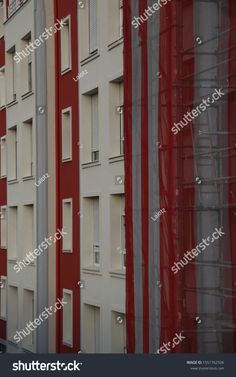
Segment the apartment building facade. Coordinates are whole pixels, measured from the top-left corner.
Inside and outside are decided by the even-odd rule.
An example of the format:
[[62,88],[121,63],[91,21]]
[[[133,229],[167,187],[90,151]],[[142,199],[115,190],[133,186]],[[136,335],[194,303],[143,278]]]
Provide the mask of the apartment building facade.
[[1,142],[0,161],[0,217],[1,221],[0,236],[0,349],[3,353],[6,348],[6,303],[7,297],[6,293],[7,281],[7,228],[6,226],[7,220],[6,216],[7,212],[6,208],[7,200],[6,164],[7,161],[6,156],[6,112],[5,105],[6,101],[5,96],[5,43],[3,26],[4,12],[3,4],[0,3],[0,91],[0,138]]
[[[120,0],[103,1],[102,7],[94,0],[84,2],[85,7],[74,0],[69,2],[40,0],[10,1],[4,0],[2,6],[1,38],[0,42],[1,98],[0,118],[1,154],[0,204],[1,208],[1,236],[0,273],[2,282],[6,281],[1,293],[0,339],[6,339],[7,352],[92,352],[126,352],[125,297],[125,277],[126,265],[125,242],[124,173],[123,82],[123,5]],[[68,305],[42,323],[38,329],[23,337],[19,343],[15,341],[15,334],[21,335],[26,325],[63,296]],[[36,249],[46,237],[53,236],[57,229],[63,228],[67,234],[51,246],[34,261],[21,264],[27,253]],[[63,28],[27,56],[21,53],[47,28],[54,25],[59,20],[63,20]]]
[[80,149],[80,193],[81,235],[80,245],[81,259],[81,346],[82,352],[126,352],[125,297],[125,271],[126,265],[125,242],[124,173],[123,102],[123,5],[121,1],[113,0],[104,0],[100,1],[86,1],[84,7],[79,9],[79,73],[85,72],[79,79]]
[[[236,66],[235,40],[236,6],[235,0],[213,1],[193,0],[153,2],[145,0],[126,0],[124,4],[124,24],[125,120],[126,204],[127,224],[126,228],[127,268],[126,300],[127,304],[127,342],[128,352],[145,353],[165,353],[165,346],[180,331],[185,339],[174,347],[168,347],[168,353],[234,353],[236,344],[235,248],[236,168],[235,138]],[[155,215],[163,209],[161,217]]]
[[[39,331],[23,332],[26,324],[35,319],[48,304],[48,280],[46,275],[48,259],[44,253],[39,259],[26,257],[38,247],[48,234],[48,209],[47,205],[48,193],[47,181],[41,185],[37,184],[48,171],[47,160],[47,149],[48,143],[46,117],[46,88],[48,71],[47,67],[51,68],[52,64],[46,65],[45,44],[37,51],[26,49],[36,37],[43,33],[46,26],[50,21],[50,12],[53,17],[53,7],[44,8],[44,1],[3,1],[1,10],[2,14],[1,25],[5,41],[1,49],[1,104],[1,135],[4,142],[4,111],[6,120],[6,160],[5,167],[7,203],[6,215],[1,217],[1,238],[4,242],[4,232],[6,236],[6,243],[8,250],[6,258],[8,276],[6,290],[7,331],[6,330],[7,352],[46,352],[48,348],[47,322],[43,323]],[[1,268],[4,269],[3,253],[1,251]],[[1,186],[1,196],[4,196],[4,186]],[[52,144],[49,138],[49,151]],[[4,158],[0,159],[4,165]]]
[[123,72],[122,3],[118,1],[104,1],[101,8],[96,1],[86,1],[82,7],[75,0],[69,3],[55,1],[55,19],[64,19],[65,27],[56,37],[56,105],[57,181],[57,227],[63,227],[68,233],[68,237],[57,244],[57,294],[64,297],[68,304],[64,310],[57,313],[57,352],[125,352],[125,258],[124,233],[125,219],[124,213],[123,126]]

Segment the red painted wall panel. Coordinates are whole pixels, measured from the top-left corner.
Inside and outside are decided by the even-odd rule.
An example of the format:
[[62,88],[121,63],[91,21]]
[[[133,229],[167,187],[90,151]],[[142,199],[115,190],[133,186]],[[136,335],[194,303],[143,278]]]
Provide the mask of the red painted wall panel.
[[[63,199],[72,199],[73,221],[73,240],[72,253],[68,254],[62,253],[62,242],[58,242],[57,247],[57,294],[60,299],[63,295],[63,288],[73,291],[73,347],[63,346],[62,335],[63,311],[57,312],[57,352],[66,353],[78,352],[80,348],[80,290],[77,283],[80,279],[80,258],[79,247],[80,243],[79,228],[79,161],[79,150],[78,146],[79,138],[78,90],[78,84],[72,79],[78,75],[78,41],[77,2],[74,0],[67,2],[60,0],[54,0],[55,15],[55,19],[61,19],[69,15],[71,20],[71,52],[72,70],[61,76],[61,67],[60,58],[61,54],[60,47],[60,32],[55,35],[56,73],[56,133],[57,153],[56,157],[57,165],[57,227],[62,228],[62,203]],[[72,107],[72,162],[61,163],[62,140],[61,139],[61,114],[62,110],[69,107]]]

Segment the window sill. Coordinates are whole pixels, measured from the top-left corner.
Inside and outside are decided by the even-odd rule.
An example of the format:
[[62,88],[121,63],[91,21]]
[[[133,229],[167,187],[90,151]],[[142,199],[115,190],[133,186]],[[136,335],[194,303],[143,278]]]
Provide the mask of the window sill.
[[61,72],[61,76],[63,76],[72,70],[72,69],[73,68],[69,67],[67,68],[62,71]]
[[67,163],[72,161],[72,157],[67,158],[63,159],[62,158],[62,163]]
[[101,163],[98,161],[94,161],[96,162],[92,162],[82,163],[81,165],[83,170],[84,169],[89,168],[97,166],[101,166]]
[[63,341],[62,344],[67,347],[72,348],[73,348],[73,344],[72,343]]
[[81,60],[80,62],[81,66],[82,66],[99,57],[100,55],[98,51],[94,52],[96,53],[91,54],[87,57]]
[[16,100],[12,100],[11,102],[7,103],[6,107],[9,108],[13,106],[19,102]]
[[32,90],[30,91],[29,91],[21,95],[22,100],[23,100],[29,97],[34,94]]
[[28,345],[22,346],[22,350],[24,350],[26,354],[27,353],[35,353],[34,350],[34,344],[29,345],[27,346]]
[[109,163],[113,163],[117,162],[124,161],[124,155],[119,155],[121,156],[117,156],[111,157],[107,160],[109,160]]
[[124,42],[124,37],[121,37],[115,41],[111,43],[106,47],[108,47],[108,51],[109,51],[118,46]]
[[6,179],[7,177],[7,175],[3,175],[5,176],[1,176],[0,179]]
[[100,268],[92,266],[87,266],[89,267],[83,267],[82,269],[83,273],[88,274],[100,276],[102,276],[102,273],[100,272]]
[[19,343],[21,343],[21,340],[20,342],[16,342],[13,337],[9,338],[8,338],[7,342],[8,342],[13,345],[16,346],[18,346]]
[[6,105],[4,105],[0,107],[0,111],[3,111],[6,107]]
[[7,251],[7,246],[0,246],[0,249],[3,250]]
[[7,321],[7,317],[0,316],[0,320],[5,321]]
[[61,251],[63,252],[61,253],[66,254],[72,254],[72,250],[70,249],[66,249]]
[[30,175],[32,176],[26,176],[22,178],[23,182],[27,181],[34,180],[34,176]]
[[15,179],[8,180],[8,184],[10,185],[11,184],[19,183],[19,180],[17,178]]
[[125,279],[126,275],[126,271],[121,269],[116,269],[118,270],[111,270],[109,273],[111,277],[113,277],[121,279]]

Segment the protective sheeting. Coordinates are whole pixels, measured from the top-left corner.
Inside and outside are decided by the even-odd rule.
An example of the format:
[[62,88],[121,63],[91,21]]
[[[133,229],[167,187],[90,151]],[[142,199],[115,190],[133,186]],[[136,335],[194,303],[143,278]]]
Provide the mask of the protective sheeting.
[[[169,342],[165,352],[235,352],[236,308],[236,254],[235,250],[236,210],[236,93],[235,89],[236,55],[236,3],[232,0],[219,1],[189,0],[163,2],[157,10],[149,11],[155,2],[147,0],[125,0],[124,5],[125,157],[126,191],[126,239],[127,263],[126,284],[127,352],[156,353],[158,349]],[[178,345],[172,345],[176,333],[184,335]]]

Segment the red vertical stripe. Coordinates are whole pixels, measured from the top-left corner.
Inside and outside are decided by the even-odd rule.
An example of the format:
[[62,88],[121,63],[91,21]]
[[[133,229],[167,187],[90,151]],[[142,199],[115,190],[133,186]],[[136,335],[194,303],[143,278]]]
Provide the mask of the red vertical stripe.
[[132,53],[131,18],[131,7],[130,0],[126,0],[124,4],[124,85],[125,89],[124,94],[124,115],[125,159],[125,203],[126,225],[126,322],[127,344],[127,352],[131,353],[135,353],[135,320],[134,297],[134,285],[133,252],[133,227],[132,184]]
[[[194,352],[196,348],[196,323],[195,319],[196,307],[196,284],[194,267],[189,264],[184,270],[179,272],[175,275],[171,269],[172,265],[177,261],[189,250],[193,249],[195,245],[194,236],[194,213],[192,209],[194,202],[194,188],[187,190],[183,187],[183,183],[194,181],[194,168],[193,161],[186,163],[185,154],[193,154],[193,139],[191,135],[191,126],[185,131],[181,131],[179,135],[174,135],[171,129],[175,122],[179,122],[188,109],[185,103],[193,103],[194,93],[193,81],[184,81],[184,77],[194,73],[193,55],[194,47],[193,28],[193,2],[191,0],[184,2],[172,2],[161,8],[159,61],[161,76],[159,83],[159,112],[158,127],[159,141],[162,147],[159,153],[159,177],[160,207],[166,209],[165,216],[160,217],[160,261],[162,288],[161,293],[161,326],[160,343],[171,341],[176,332],[187,331],[186,340],[169,352],[179,352],[183,351]],[[184,49],[192,48],[192,56],[184,55]],[[188,24],[188,30],[182,29]],[[193,292],[187,292],[190,286]],[[186,207],[187,211],[183,212]]]
[[[142,77],[141,100],[141,180],[142,184],[141,188],[142,214],[142,254],[143,266],[142,270],[143,274],[143,352],[148,354],[149,350],[149,272],[148,274],[149,264],[148,256],[149,244],[149,202],[148,167],[148,71],[147,48],[147,27],[148,21],[140,25],[140,35],[142,46]],[[147,6],[147,0],[140,0],[139,14],[143,14]]]

